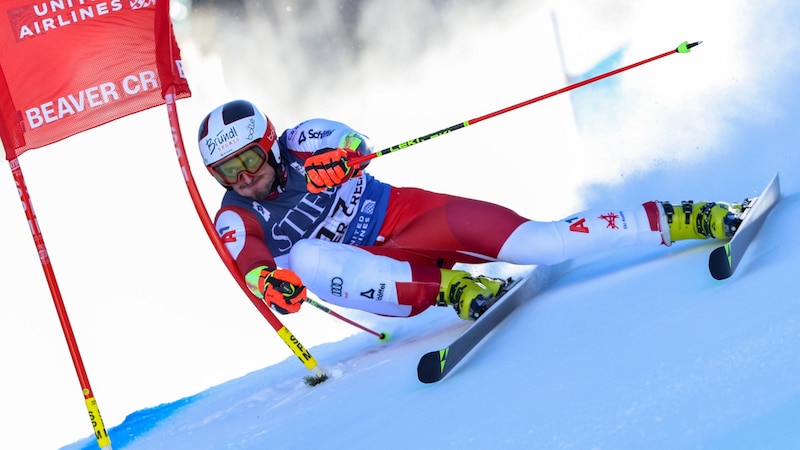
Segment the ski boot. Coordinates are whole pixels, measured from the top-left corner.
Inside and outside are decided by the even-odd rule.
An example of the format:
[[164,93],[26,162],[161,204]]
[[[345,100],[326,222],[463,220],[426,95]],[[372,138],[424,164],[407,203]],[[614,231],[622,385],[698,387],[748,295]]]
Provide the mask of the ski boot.
[[676,241],[690,239],[726,239],[732,237],[742,222],[742,214],[751,203],[747,198],[744,203],[704,202],[682,201],[680,207],[673,205],[666,201],[660,202],[662,207],[667,226],[661,229],[667,231],[664,235],[664,242],[668,245]]
[[442,277],[437,305],[442,306],[452,305],[459,317],[465,320],[475,320],[489,308],[502,288],[507,284],[505,280],[481,276],[474,277],[466,271],[441,269]]

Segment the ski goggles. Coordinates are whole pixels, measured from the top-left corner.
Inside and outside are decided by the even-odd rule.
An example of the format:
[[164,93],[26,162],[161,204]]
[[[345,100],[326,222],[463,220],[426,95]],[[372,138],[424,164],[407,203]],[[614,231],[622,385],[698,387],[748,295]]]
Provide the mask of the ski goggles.
[[243,171],[250,175],[254,175],[262,168],[268,157],[266,153],[262,147],[256,143],[209,167],[210,172],[223,185],[230,186],[237,184],[239,176]]

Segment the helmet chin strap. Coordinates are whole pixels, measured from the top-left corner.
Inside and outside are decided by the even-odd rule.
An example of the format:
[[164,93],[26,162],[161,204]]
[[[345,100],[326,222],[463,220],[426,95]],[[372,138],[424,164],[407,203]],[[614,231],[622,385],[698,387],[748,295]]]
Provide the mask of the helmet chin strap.
[[273,183],[270,196],[272,196],[272,194],[279,194],[284,192],[284,186],[276,179],[272,181],[274,182]]
[[273,178],[272,185],[270,191],[265,200],[269,200],[274,199],[278,195],[284,192],[287,179],[286,171],[283,167],[282,168],[283,164],[278,164],[278,168],[272,165],[272,161],[268,164],[272,167],[275,172],[275,176]]

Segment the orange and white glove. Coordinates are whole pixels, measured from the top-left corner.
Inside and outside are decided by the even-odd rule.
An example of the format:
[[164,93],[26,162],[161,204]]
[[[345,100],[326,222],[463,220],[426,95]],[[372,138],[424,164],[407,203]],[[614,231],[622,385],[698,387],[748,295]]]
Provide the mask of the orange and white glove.
[[307,299],[307,290],[298,276],[293,271],[286,269],[277,269],[269,272],[266,268],[261,270],[258,280],[258,285],[259,291],[263,293],[264,300],[276,311],[282,314],[287,314],[299,312],[302,303]]
[[352,167],[348,164],[350,158],[358,156],[357,152],[351,151],[341,148],[329,149],[319,150],[306,160],[304,166],[307,176],[307,190],[312,193],[319,193],[327,189],[341,184],[354,177],[360,176],[361,172],[358,167]]

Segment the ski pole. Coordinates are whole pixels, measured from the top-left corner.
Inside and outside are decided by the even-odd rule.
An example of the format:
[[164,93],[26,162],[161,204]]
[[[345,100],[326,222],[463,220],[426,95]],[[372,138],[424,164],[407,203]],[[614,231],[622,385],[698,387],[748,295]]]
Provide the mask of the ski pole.
[[352,159],[348,164],[352,167],[360,167],[364,163],[372,159],[377,158],[457,130],[520,108],[554,96],[597,81],[675,53],[689,53],[690,49],[702,43],[702,41],[691,43],[684,41],[677,48],[632,64],[610,71],[551,92],[516,104],[479,117],[459,123],[435,132],[424,135],[371,154]]
[[326,313],[327,313],[338,319],[356,327],[364,331],[374,335],[378,337],[381,342],[387,342],[390,338],[389,334],[385,332],[377,332],[350,319],[344,316],[317,302],[310,298],[307,298],[306,302]]

